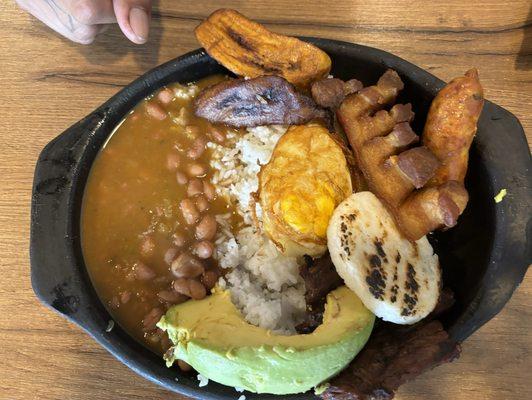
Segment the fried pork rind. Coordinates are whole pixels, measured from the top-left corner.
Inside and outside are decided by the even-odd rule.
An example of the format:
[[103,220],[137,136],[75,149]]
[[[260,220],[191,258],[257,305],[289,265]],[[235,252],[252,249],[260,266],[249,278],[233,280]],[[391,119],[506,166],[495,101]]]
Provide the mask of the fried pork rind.
[[260,24],[252,21],[236,11],[231,9],[219,9],[212,14],[195,29],[196,37],[208,54],[225,67],[237,75],[251,78],[266,75],[276,75],[281,76],[294,85],[301,87],[306,87],[313,81],[327,76],[331,67],[331,60],[326,53],[314,46],[298,39],[273,33]]
[[286,134],[281,137],[274,150],[270,162],[262,168],[259,174],[259,188],[258,195],[262,211],[263,229],[285,255],[295,256],[308,255],[315,257],[322,255],[327,249],[326,232],[329,220],[336,206],[352,193],[352,183],[345,156],[342,149],[322,125],[313,124],[290,127]]
[[410,105],[395,104],[389,111],[382,109],[394,103],[403,85],[397,73],[389,69],[379,80],[375,86],[365,88],[356,94],[348,96],[342,103],[337,113],[338,119],[346,134],[369,187],[391,210],[400,228],[408,239],[415,241],[435,229],[453,227],[467,204],[468,195],[462,183],[467,169],[467,156],[482,105],[482,93],[476,72],[469,71],[466,76],[450,82],[435,98],[425,127],[424,148],[406,150],[419,140],[408,125],[413,117]]

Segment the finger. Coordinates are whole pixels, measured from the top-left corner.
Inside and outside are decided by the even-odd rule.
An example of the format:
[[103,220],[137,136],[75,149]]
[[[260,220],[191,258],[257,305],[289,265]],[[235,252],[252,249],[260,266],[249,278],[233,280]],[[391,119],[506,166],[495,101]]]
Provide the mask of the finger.
[[80,24],[73,32],[72,36],[68,38],[77,43],[84,44],[91,44],[95,39],[97,35],[107,30],[110,25],[102,25],[104,24],[96,25],[86,25]]
[[137,44],[142,44],[146,42],[148,38],[151,13],[151,0],[114,0],[113,2],[115,15],[118,23],[122,31],[128,39]]
[[102,31],[102,26],[88,26],[80,23],[72,17],[64,2],[60,0],[49,1],[43,0],[33,0],[31,1],[18,1],[18,4],[35,17],[61,35],[75,42],[83,44],[88,44],[92,43],[96,35]]
[[72,16],[79,22],[85,25],[105,24],[117,22],[114,13],[112,0],[74,0],[69,3],[69,10]]

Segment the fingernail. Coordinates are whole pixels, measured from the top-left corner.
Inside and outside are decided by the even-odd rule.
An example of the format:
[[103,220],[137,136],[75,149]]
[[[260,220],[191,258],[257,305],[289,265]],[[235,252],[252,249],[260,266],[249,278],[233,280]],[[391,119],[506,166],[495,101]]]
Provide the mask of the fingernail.
[[131,9],[129,15],[129,19],[130,25],[132,30],[136,36],[139,42],[143,43],[147,40],[149,32],[149,17],[147,13],[144,9],[135,7]]

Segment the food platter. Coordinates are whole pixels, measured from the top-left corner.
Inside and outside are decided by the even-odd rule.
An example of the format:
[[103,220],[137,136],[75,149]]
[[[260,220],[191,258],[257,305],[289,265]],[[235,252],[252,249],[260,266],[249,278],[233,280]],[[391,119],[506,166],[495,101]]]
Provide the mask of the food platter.
[[[116,126],[137,103],[156,89],[175,81],[187,83],[225,70],[200,49],[154,69],[134,82],[92,113],[62,134],[44,149],[36,168],[32,208],[32,281],[34,289],[41,300],[83,328],[115,356],[142,375],[172,390],[200,398],[236,398],[234,389],[210,383],[208,387],[199,388],[196,380],[165,368],[160,359],[137,343],[118,327],[108,332],[109,315],[94,292],[86,271],[81,250],[80,230],[81,201],[91,165],[100,149]],[[470,167],[466,181],[471,200],[458,226],[433,238],[444,272],[443,281],[453,289],[458,300],[444,322],[452,337],[461,342],[499,311],[523,277],[530,259],[527,227],[523,225],[528,218],[530,191],[530,158],[522,129],[513,115],[490,102],[486,102],[472,149]],[[396,70],[405,82],[404,100],[412,103],[420,120],[424,120],[432,99],[444,83],[427,72],[397,57],[379,50],[352,44],[322,39],[303,38],[324,50],[333,60],[332,75],[346,80],[355,77],[368,84],[375,81],[388,67]],[[510,194],[500,204],[492,200],[503,187]],[[249,394],[246,398],[266,398],[270,396]],[[310,398],[303,393],[289,398]],[[514,158],[503,157],[509,151]]]

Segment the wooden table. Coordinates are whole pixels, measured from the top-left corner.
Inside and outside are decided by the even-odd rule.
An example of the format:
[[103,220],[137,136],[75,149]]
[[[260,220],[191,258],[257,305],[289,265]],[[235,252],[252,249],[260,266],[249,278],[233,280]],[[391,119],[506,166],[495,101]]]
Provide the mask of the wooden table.
[[[198,46],[192,32],[197,23],[217,7],[214,1],[167,1],[156,2],[150,42],[143,46],[131,45],[114,27],[91,46],[77,45],[62,39],[33,18],[18,10],[12,1],[3,1],[0,6],[2,37],[0,41],[0,125],[0,399],[63,399],[67,400],[144,399],[180,399],[178,395],[167,392],[135,374],[108,354],[79,329],[40,304],[30,286],[28,249],[30,200],[34,165],[40,151],[46,143],[142,73],[155,66]],[[318,36],[356,42],[390,51],[428,70],[445,80],[461,74],[472,66],[477,66],[488,98],[513,112],[521,121],[528,134],[532,134],[532,16],[529,0],[501,0],[481,2],[465,1],[428,2],[416,1],[331,1],[274,0],[270,1],[223,1],[224,6],[237,8],[248,16],[263,22],[274,31],[295,35]],[[532,348],[532,280],[530,273],[503,311],[464,343],[462,357],[453,364],[443,366],[402,387],[397,399],[491,399],[532,398]]]

